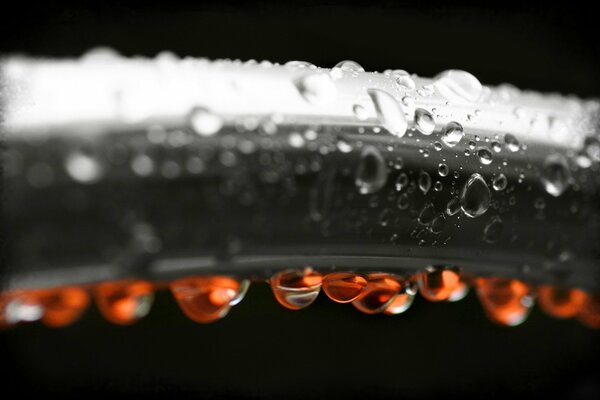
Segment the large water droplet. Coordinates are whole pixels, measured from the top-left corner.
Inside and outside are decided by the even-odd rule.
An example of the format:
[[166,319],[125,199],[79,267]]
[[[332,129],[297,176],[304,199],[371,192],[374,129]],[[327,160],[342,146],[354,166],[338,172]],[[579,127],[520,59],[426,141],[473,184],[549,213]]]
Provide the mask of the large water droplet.
[[397,137],[401,137],[405,135],[408,125],[403,111],[400,105],[391,94],[379,89],[369,89],[368,93],[373,102],[380,122],[384,128]]
[[556,318],[570,318],[575,316],[578,314],[586,300],[586,293],[578,289],[559,288],[546,285],[538,287],[538,301],[540,306],[545,313]]
[[547,192],[554,197],[558,197],[566,190],[570,183],[571,174],[566,160],[562,155],[556,154],[551,154],[546,159],[542,168],[541,179],[544,186]]
[[385,308],[384,313],[388,315],[397,315],[402,313],[409,309],[413,302],[417,291],[412,290],[412,283],[407,280],[399,279],[401,283],[402,287],[397,295],[395,295],[389,305]]
[[355,183],[361,194],[371,194],[381,189],[385,184],[387,180],[388,171],[384,160],[380,152],[374,146],[366,146],[361,153],[361,159],[356,171],[355,179]]
[[55,289],[45,290],[38,294],[39,300],[44,309],[44,314],[41,321],[46,325],[52,327],[62,327],[70,325],[78,319],[87,307],[90,301],[87,291],[79,287],[66,287]]
[[468,180],[461,192],[460,199],[461,208],[466,215],[472,218],[478,217],[484,214],[488,210],[490,203],[490,198],[491,196],[490,191],[483,177],[479,174],[475,173]]
[[462,125],[456,122],[449,122],[444,129],[441,137],[443,142],[449,147],[453,147],[457,145],[461,140],[464,135],[464,131]]
[[362,295],[356,300],[352,302],[353,306],[362,312],[368,314],[375,314],[383,312],[390,304],[395,296],[398,294],[401,288],[401,284],[394,278],[390,275],[382,273],[371,273],[366,276],[367,281],[367,285]]
[[356,62],[354,61],[348,60],[344,60],[335,65],[334,68],[340,68],[342,71],[347,72],[355,73],[360,72],[365,72],[364,68]]
[[448,300],[453,291],[459,286],[460,281],[460,277],[458,273],[455,269],[444,267],[429,267],[420,275],[419,282],[420,294],[429,301],[443,301]]
[[488,317],[493,321],[502,325],[511,326],[515,326],[524,322],[528,316],[534,302],[530,294],[530,289],[528,285],[516,279],[497,278],[478,278],[476,281],[477,291],[480,301]]
[[302,270],[290,270],[279,273],[272,277],[270,281],[273,292],[278,302],[285,307],[292,310],[299,310],[308,306],[314,302],[320,291],[322,283],[322,275],[308,267]]
[[120,324],[125,325],[134,323],[148,314],[152,305],[154,299],[153,288],[151,283],[144,281],[119,281],[117,282],[104,282],[96,286],[95,291],[95,297],[99,310],[106,319],[116,324]]
[[337,91],[335,84],[328,74],[320,73],[313,73],[305,76],[297,80],[295,84],[298,91],[307,102],[316,105],[322,105],[330,103],[336,99]]
[[440,93],[449,100],[463,103],[466,102],[476,102],[480,97],[482,93],[483,87],[477,78],[468,72],[460,70],[447,70],[437,75],[434,79],[434,84]]
[[430,135],[434,131],[435,127],[435,121],[431,113],[426,110],[418,107],[415,111],[415,123],[416,127],[422,134],[426,135]]
[[337,273],[331,273],[326,275],[323,280],[323,289],[327,296],[334,301],[340,303],[347,303],[355,300],[360,296],[367,285],[367,280],[361,276],[351,272],[339,272]]
[[188,277],[177,279],[169,285],[171,292],[185,315],[192,320],[199,323],[208,323],[222,318],[227,315],[232,305],[239,303],[244,292],[241,287],[240,282],[232,278],[224,276],[200,276],[196,277]]

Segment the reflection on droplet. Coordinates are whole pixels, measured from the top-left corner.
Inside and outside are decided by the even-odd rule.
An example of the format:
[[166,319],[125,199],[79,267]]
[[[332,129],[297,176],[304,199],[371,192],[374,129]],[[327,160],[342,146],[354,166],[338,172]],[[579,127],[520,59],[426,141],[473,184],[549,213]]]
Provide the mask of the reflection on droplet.
[[306,268],[302,270],[291,270],[280,272],[271,278],[270,283],[275,296],[278,302],[285,307],[292,310],[299,310],[308,306],[314,302],[320,291],[322,283],[322,275],[310,268]]
[[354,114],[357,118],[358,119],[362,121],[366,120],[368,117],[368,113],[366,109],[361,105],[356,103],[353,107],[353,112]]
[[434,84],[441,94],[449,100],[459,102],[476,102],[481,95],[483,88],[481,84],[477,78],[468,72],[460,70],[447,70],[437,75],[434,79]]
[[415,121],[416,127],[422,134],[426,135],[430,135],[434,131],[435,127],[435,121],[431,113],[426,110],[418,107],[415,111]]
[[76,286],[45,290],[38,294],[40,301],[44,308],[44,314],[41,321],[46,325],[52,327],[62,327],[70,325],[80,317],[87,307],[90,301],[87,291],[79,287]]
[[428,225],[432,222],[436,215],[435,209],[433,204],[431,203],[426,203],[420,213],[417,219],[418,223],[422,225]]
[[409,182],[409,179],[406,173],[402,172],[397,177],[395,186],[397,191],[401,191],[405,188],[406,188]]
[[404,90],[413,90],[416,86],[414,81],[406,71],[402,70],[395,70],[391,72],[390,76],[399,89]]
[[426,193],[430,190],[431,186],[431,179],[430,175],[426,172],[424,171],[420,171],[418,182],[419,189],[424,193]]
[[170,283],[169,287],[175,299],[186,316],[192,320],[199,323],[208,323],[222,318],[227,315],[232,305],[238,304],[242,299],[246,289],[241,288],[240,282],[235,279],[225,276],[199,276],[195,277],[186,277],[178,279]]
[[453,216],[459,212],[461,208],[460,201],[457,197],[453,197],[455,198],[450,199],[448,203],[446,208],[446,212],[449,216]]
[[455,269],[446,267],[439,267],[429,267],[419,276],[419,286],[421,295],[429,301],[443,301],[448,300],[450,296],[460,283],[460,277],[458,273]]
[[546,159],[542,168],[541,179],[544,186],[547,192],[554,197],[558,197],[566,190],[570,183],[571,174],[566,159],[562,155],[556,154],[551,154]]
[[461,300],[465,298],[469,292],[470,287],[469,286],[469,285],[461,275],[458,285],[456,287],[450,294],[447,301],[452,302],[456,302]]
[[505,189],[507,186],[507,179],[505,175],[501,173],[497,176],[493,178],[492,183],[493,188],[497,191],[501,191]]
[[143,281],[120,281],[116,282],[104,282],[96,286],[95,291],[95,297],[97,306],[104,317],[108,320],[116,324],[131,324],[135,322],[148,314],[154,299],[153,288],[149,282]]
[[513,135],[509,133],[506,133],[504,137],[505,144],[509,151],[513,152],[517,152],[519,149],[520,144],[519,143],[518,139]]
[[395,296],[399,293],[401,286],[400,282],[391,275],[383,273],[371,273],[366,276],[367,281],[367,285],[362,295],[356,300],[352,302],[353,306],[362,312],[368,314],[375,314],[383,312],[390,304]]
[[401,137],[405,135],[408,125],[403,111],[400,105],[391,94],[379,89],[369,89],[368,93],[373,102],[380,122],[384,128],[390,132],[393,136]]
[[471,175],[471,176],[461,191],[460,200],[461,208],[466,215],[472,218],[476,218],[484,214],[489,209],[491,195],[488,187],[483,177],[480,174],[476,173]]
[[399,278],[398,280],[400,281],[402,286],[398,294],[394,296],[392,300],[386,308],[385,307],[384,313],[388,315],[397,315],[402,313],[409,309],[412,304],[413,304],[416,292],[412,287],[412,283],[408,280]]
[[528,285],[516,279],[499,278],[477,278],[476,283],[477,293],[481,303],[488,317],[493,321],[502,325],[511,326],[515,326],[524,322],[528,316],[534,302],[530,294],[530,289]]
[[464,135],[464,133],[462,125],[456,122],[449,122],[444,129],[441,137],[443,142],[449,147],[453,147],[457,145],[461,140]]
[[190,112],[189,121],[190,125],[196,134],[207,137],[208,136],[212,136],[220,131],[224,123],[221,116],[206,109],[201,107],[196,107]]
[[374,146],[366,146],[361,153],[361,159],[356,170],[355,183],[361,194],[370,194],[378,191],[386,184],[388,172],[385,161],[379,151]]
[[554,287],[547,285],[543,285],[538,288],[538,301],[541,308],[548,315],[558,318],[570,318],[575,316],[578,314],[586,300],[586,293],[578,289],[571,289],[558,287]]
[[240,281],[239,282],[239,287],[237,293],[233,299],[232,298],[229,305],[234,306],[240,303],[244,298],[249,288],[251,283],[249,279],[244,279]]
[[484,241],[491,244],[497,242],[501,238],[503,230],[503,225],[502,221],[499,217],[495,217],[484,227],[483,237]]
[[102,176],[104,171],[98,160],[90,154],[78,151],[67,155],[65,162],[65,168],[70,177],[77,182],[89,184],[97,182]]
[[334,68],[340,68],[342,71],[347,72],[355,72],[353,73],[361,72],[365,72],[364,68],[356,62],[354,61],[349,60],[345,60],[336,64]]
[[444,177],[448,175],[449,171],[449,167],[444,163],[440,163],[438,166],[438,172],[440,176]]
[[351,272],[340,272],[336,273],[330,273],[325,276],[322,283],[324,291],[329,298],[338,303],[347,303],[355,300],[360,296],[367,285],[367,280],[361,276]]
[[491,151],[487,148],[483,147],[483,148],[478,149],[477,154],[479,160],[482,164],[487,165],[491,164],[493,160],[493,156]]
[[334,82],[328,74],[320,73],[314,73],[305,76],[295,81],[296,88],[301,95],[308,103],[316,105],[322,105],[330,103],[335,100],[337,93],[337,89]]

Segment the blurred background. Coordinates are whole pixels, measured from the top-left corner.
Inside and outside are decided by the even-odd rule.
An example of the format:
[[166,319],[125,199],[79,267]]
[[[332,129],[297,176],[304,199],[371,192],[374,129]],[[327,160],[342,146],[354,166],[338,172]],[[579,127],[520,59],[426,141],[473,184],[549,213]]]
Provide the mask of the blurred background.
[[[395,317],[362,315],[351,306],[334,304],[323,295],[305,311],[288,311],[276,303],[268,285],[259,282],[251,287],[245,300],[224,319],[210,325],[198,325],[185,318],[168,292],[159,292],[151,314],[134,326],[124,327],[108,324],[93,307],[72,327],[51,330],[35,323],[0,332],[1,388],[9,397],[49,394],[69,398],[103,398],[107,396],[134,398],[338,398],[429,398],[452,395],[464,398],[559,397],[569,399],[600,399],[600,332],[586,329],[574,321],[554,320],[534,309],[528,321],[516,328],[499,327],[487,320],[473,292],[460,303],[432,304],[418,298],[410,311]],[[358,61],[367,71],[399,68],[429,77],[447,68],[468,70],[486,84],[511,83],[521,88],[591,97],[600,95],[600,43],[594,12],[573,2],[537,1],[520,4],[487,5],[483,3],[454,2],[451,7],[437,0],[416,6],[398,2],[311,2],[300,4],[269,2],[146,2],[143,7],[110,0],[94,5],[62,2],[40,6],[19,2],[0,22],[0,53],[76,58],[92,47],[108,46],[127,56],[153,56],[166,49],[182,56],[286,61],[302,59],[327,68],[346,58]]]

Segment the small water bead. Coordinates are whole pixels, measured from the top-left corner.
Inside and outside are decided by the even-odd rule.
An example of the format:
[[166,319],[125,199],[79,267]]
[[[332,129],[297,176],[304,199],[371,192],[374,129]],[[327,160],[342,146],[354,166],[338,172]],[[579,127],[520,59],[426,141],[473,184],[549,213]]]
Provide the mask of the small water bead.
[[493,178],[492,183],[493,189],[496,191],[503,191],[507,186],[508,181],[505,175],[501,173],[497,176]]
[[470,289],[468,284],[462,276],[461,275],[459,283],[454,290],[452,290],[449,296],[447,301],[452,302],[456,302],[461,300],[465,298],[469,292]]
[[578,289],[559,288],[545,285],[539,287],[537,291],[539,304],[543,311],[547,314],[557,318],[569,318],[574,317],[578,314],[586,300],[586,293]]
[[352,302],[353,306],[363,313],[370,314],[375,314],[383,312],[391,303],[401,289],[401,285],[399,281],[389,274],[381,273],[371,273],[366,276],[367,284],[362,295],[357,299]]
[[404,112],[399,104],[391,94],[379,89],[369,89],[368,93],[374,104],[378,118],[383,127],[390,132],[393,136],[401,137],[405,135],[408,125]]
[[439,192],[442,190],[443,190],[443,186],[442,182],[438,181],[436,181],[433,186],[434,190],[434,191]]
[[434,77],[434,84],[441,94],[449,100],[463,103],[466,102],[476,102],[482,94],[483,87],[477,78],[468,72],[460,70],[447,70]]
[[431,232],[437,234],[441,232],[442,232],[445,227],[446,223],[446,218],[444,214],[438,214],[433,220],[429,228]]
[[393,70],[390,75],[399,89],[404,90],[414,90],[416,85],[414,81],[411,77],[406,71],[402,70]]
[[506,146],[508,150],[512,152],[516,152],[519,150],[520,144],[517,138],[513,135],[509,133],[506,133],[504,137],[504,141]]
[[446,267],[434,266],[432,267],[427,267],[425,271],[419,276],[419,286],[421,295],[426,299],[430,301],[443,301],[448,300],[453,291],[460,285],[460,275],[456,269]]
[[426,110],[418,107],[415,111],[415,116],[414,116],[416,128],[424,135],[429,135],[434,132],[435,126],[435,121],[431,113]]
[[170,283],[169,287],[173,295],[184,314],[194,322],[203,323],[207,323],[215,321],[222,318],[227,315],[232,305],[238,304],[242,299],[247,289],[248,283],[244,289],[238,280],[225,276],[198,276],[196,277],[187,277],[178,279]]
[[107,282],[101,283],[95,287],[95,295],[96,303],[100,311],[105,318],[111,322],[123,325],[131,324],[146,316],[150,311],[154,298],[153,288],[151,283],[144,281],[126,280],[128,281]]
[[402,313],[408,310],[413,303],[416,294],[416,290],[413,290],[413,284],[408,280],[398,278],[399,282],[400,280],[402,286],[398,294],[394,296],[392,300],[386,308],[385,307],[384,313],[388,315],[397,315]]
[[477,155],[479,159],[479,160],[483,165],[487,165],[491,164],[493,160],[493,156],[491,151],[487,148],[478,148]]
[[465,149],[464,151],[464,155],[467,157],[471,155],[471,151],[469,149]]
[[483,233],[483,237],[484,241],[491,244],[497,242],[501,238],[503,231],[504,226],[502,220],[498,217],[494,217],[485,227]]
[[314,302],[320,291],[322,284],[322,275],[311,268],[306,268],[302,270],[289,270],[281,272],[271,278],[270,283],[274,294],[278,302],[283,306],[292,310],[299,310],[308,306]]
[[493,141],[491,145],[493,151],[497,153],[501,151],[502,149],[502,147],[500,143],[496,141]]
[[459,198],[455,197],[451,199],[450,199],[447,205],[446,209],[446,213],[450,216],[452,216],[456,214],[460,211],[461,207],[460,201]]
[[352,73],[365,72],[364,68],[361,65],[354,61],[349,60],[345,60],[336,64],[334,68],[339,68],[343,71]]
[[431,186],[431,179],[430,175],[426,172],[424,171],[420,171],[418,182],[419,189],[425,194],[430,190]]
[[408,109],[412,109],[415,105],[415,101],[414,97],[410,96],[403,96],[401,100],[402,100],[402,104],[408,108]]
[[410,203],[410,201],[408,195],[409,194],[403,193],[398,198],[397,203],[397,207],[401,210],[405,210],[409,207]]
[[336,273],[330,273],[325,276],[322,283],[323,289],[327,296],[334,301],[340,303],[347,303],[356,300],[363,292],[367,285],[367,281],[364,277],[351,272],[338,272]]
[[208,110],[208,109],[200,107],[196,107],[190,112],[189,121],[191,127],[196,134],[206,137],[215,135],[217,133],[222,129],[224,122],[221,116]]
[[438,166],[438,172],[440,176],[444,177],[448,175],[449,171],[449,167],[444,163],[440,163]]
[[368,111],[363,106],[359,104],[355,104],[353,107],[353,112],[357,119],[361,121],[365,121],[368,117]]
[[73,286],[44,290],[35,294],[39,302],[44,307],[44,313],[41,319],[44,324],[51,327],[62,327],[70,325],[78,319],[89,305],[90,299],[87,291],[79,287]]
[[315,105],[321,105],[328,104],[334,101],[337,95],[337,89],[334,82],[328,74],[322,73],[312,73],[299,79],[294,82],[297,89],[301,96],[309,103]]
[[353,149],[352,145],[348,142],[342,139],[339,139],[336,144],[337,147],[340,152],[345,153],[350,153]]
[[570,184],[571,174],[566,160],[564,156],[557,154],[551,154],[546,159],[542,168],[541,179],[546,191],[552,196],[557,197],[561,195],[567,188]]
[[420,213],[417,219],[418,223],[422,225],[429,225],[433,220],[436,216],[435,206],[431,203],[426,203]]
[[468,145],[469,149],[474,150],[476,146],[476,142],[472,140],[469,140]]
[[409,179],[406,173],[402,172],[397,177],[395,186],[397,191],[401,191],[405,188],[406,188],[409,182]]
[[436,141],[437,142],[434,142],[433,146],[436,151],[441,151],[442,149],[442,145],[441,143]]
[[466,215],[472,218],[476,218],[484,214],[489,209],[491,197],[490,191],[483,177],[479,174],[476,173],[471,175],[461,192],[460,199],[461,208]]
[[65,161],[65,168],[70,177],[76,181],[85,184],[91,184],[100,180],[104,173],[104,169],[97,158],[94,155],[79,151],[77,151],[68,155]]
[[381,189],[386,184],[388,173],[385,161],[380,152],[374,146],[366,146],[361,153],[361,159],[357,168],[355,178],[355,184],[361,194],[369,194],[374,193]]
[[449,122],[444,129],[442,135],[442,141],[449,147],[453,147],[457,145],[461,140],[464,135],[464,131],[462,125],[457,122]]
[[301,68],[314,69],[318,68],[315,65],[309,62],[305,61],[289,61],[284,64],[284,66],[289,68],[299,69]]
[[534,302],[531,296],[531,291],[528,285],[516,279],[498,278],[478,278],[476,281],[477,293],[481,303],[488,317],[493,321],[502,325],[509,326],[515,326],[524,322],[528,316]]

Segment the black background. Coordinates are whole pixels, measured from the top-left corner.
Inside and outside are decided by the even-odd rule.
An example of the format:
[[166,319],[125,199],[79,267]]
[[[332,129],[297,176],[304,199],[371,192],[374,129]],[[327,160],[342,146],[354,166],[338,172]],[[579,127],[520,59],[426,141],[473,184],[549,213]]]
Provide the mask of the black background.
[[[312,307],[296,312],[285,310],[275,302],[266,284],[256,284],[227,318],[212,325],[197,325],[185,318],[167,292],[159,293],[152,313],[134,327],[118,327],[104,321],[94,307],[73,327],[55,330],[32,324],[0,333],[1,391],[9,398],[46,393],[63,397],[86,398],[125,397],[129,398],[284,397],[304,398],[323,397],[427,398],[458,395],[467,398],[509,397],[600,399],[600,335],[573,322],[550,319],[536,309],[525,324],[516,328],[501,328],[486,320],[474,295],[457,304],[428,304],[420,298],[406,314],[394,317],[360,315],[352,306],[335,305],[322,295]],[[332,66],[342,59],[353,59],[369,70],[400,68],[428,77],[450,67],[468,70],[486,84],[513,83],[519,87],[591,97],[600,94],[598,29],[594,12],[575,3],[543,2],[494,5],[460,2],[451,7],[442,2],[424,2],[418,6],[397,2],[302,4],[267,2],[238,3],[230,2],[155,2],[143,8],[121,2],[105,1],[92,6],[79,3],[40,6],[22,2],[4,12],[0,26],[0,53],[76,57],[94,46],[110,46],[127,56],[140,55],[153,56],[165,49],[181,55],[278,61],[305,60],[321,66]]]

